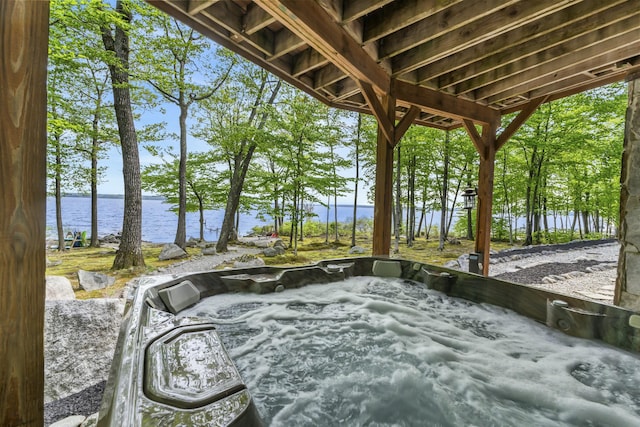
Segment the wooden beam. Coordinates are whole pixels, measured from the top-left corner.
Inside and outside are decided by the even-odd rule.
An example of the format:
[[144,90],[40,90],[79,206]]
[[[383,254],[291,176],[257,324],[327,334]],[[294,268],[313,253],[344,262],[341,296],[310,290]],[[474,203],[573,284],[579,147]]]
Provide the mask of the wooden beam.
[[[588,81],[581,80],[573,84],[565,80],[560,80],[531,91],[530,95],[534,97],[548,96],[547,102],[549,102],[589,90],[593,89],[624,80],[629,73],[638,71],[640,66],[640,56],[633,61],[633,66],[620,69],[614,73],[608,74],[594,78]],[[505,114],[509,112],[510,108],[504,110]]]
[[335,83],[347,77],[344,72],[344,71],[334,65],[335,64],[330,63],[324,67],[314,73],[314,88],[319,89]]
[[[639,19],[640,9],[631,14],[628,4],[624,3],[610,10],[605,10],[602,2],[598,0],[597,7],[589,2],[579,4],[572,8],[565,9],[561,12],[571,12],[575,14],[558,13],[534,22],[529,25],[548,26],[550,22],[559,22],[561,26],[552,31],[544,32],[537,30],[533,33],[534,37],[523,43],[516,43],[517,37],[513,34],[517,29],[506,34],[509,38],[508,44],[499,52],[488,58],[481,54],[472,65],[465,66],[461,64],[438,79],[438,87],[442,89],[469,79],[529,56],[556,46],[563,46],[566,51],[580,49],[603,39],[603,34],[593,32],[600,29],[610,29],[612,34],[619,33],[619,29],[611,25],[622,20]],[[570,16],[575,20],[578,16],[582,18],[571,23]],[[585,10],[585,6],[591,6],[591,9]],[[575,12],[582,12],[582,15],[576,15]],[[450,57],[458,59],[459,55]],[[564,22],[559,20],[564,17]],[[485,53],[493,53],[489,51]]]
[[198,13],[217,2],[219,0],[189,0],[187,10],[190,15],[194,15]]
[[202,11],[199,15],[206,17],[213,21],[230,32],[227,37],[237,42],[243,41],[257,48],[265,56],[272,56],[274,53],[274,34],[270,31],[265,31],[257,32],[251,35],[243,33],[243,13],[242,9],[230,0],[220,1]]
[[0,2],[0,89],[0,205],[0,426],[42,426],[44,422],[44,349],[45,267],[46,190],[47,110],[47,63],[49,2],[9,0]]
[[242,29],[245,34],[250,35],[276,22],[275,18],[274,18],[262,9],[254,4],[250,4],[248,9],[246,13],[242,18]]
[[303,74],[326,65],[328,64],[328,60],[316,51],[310,48],[308,48],[297,56],[294,60],[292,68],[292,75],[296,77]]
[[[517,2],[506,7],[496,10],[495,13],[487,14],[476,20],[474,16],[472,21],[467,23],[456,31],[448,31],[426,43],[422,42],[404,53],[406,41],[399,40],[395,45],[388,44],[386,38],[384,40],[385,51],[380,51],[380,56],[395,55],[392,62],[394,76],[415,70],[429,63],[457,53],[469,47],[511,30],[526,23],[540,18],[558,10],[559,6],[568,5],[572,0],[540,0],[533,2]],[[392,34],[395,38],[400,32]],[[413,28],[408,26],[407,31]],[[466,6],[466,1],[461,5]],[[419,34],[425,34],[424,30]],[[404,51],[402,55],[397,54]]]
[[473,122],[467,119],[463,119],[463,124],[475,147],[477,152],[479,153],[481,159],[484,159],[486,156],[485,150],[486,151],[484,143],[480,134],[477,130]]
[[[435,21],[432,17],[440,13],[444,15],[443,11],[462,1],[460,0],[404,0],[374,12],[365,18],[363,37],[363,43],[370,43],[395,32],[401,29],[427,18],[432,19],[434,23]],[[449,8],[450,19],[456,19],[455,12]],[[473,9],[473,4],[469,6]]]
[[267,59],[270,60],[277,59],[298,49],[305,46],[305,42],[293,33],[286,28],[283,28],[275,34],[274,41],[274,50],[273,55]]
[[328,99],[311,85],[307,79],[299,79],[292,77],[290,73],[291,67],[290,63],[278,60],[267,61],[265,54],[251,43],[235,42],[230,39],[229,30],[208,16],[201,14],[194,16],[190,16],[186,11],[184,2],[178,2],[162,0],[147,0],[148,3],[176,18],[222,46],[233,51],[248,60],[256,64],[281,78],[293,86],[309,94],[324,103],[329,103]]
[[420,115],[421,111],[416,105],[412,105],[395,127],[394,142],[394,146],[397,145],[400,140],[404,135],[416,118]]
[[494,103],[535,89],[558,80],[565,79],[581,73],[586,70],[625,60],[638,55],[637,39],[640,39],[640,29],[634,28],[629,32],[602,42],[596,45],[554,58],[550,52],[542,52],[536,56],[538,61],[534,58],[527,58],[528,65],[536,62],[535,66],[524,66],[520,64],[516,66],[520,72],[502,80],[492,81],[474,92],[476,99]]
[[499,123],[494,123],[483,127],[482,139],[485,149],[485,155],[480,158],[478,185],[478,202],[477,211],[475,251],[482,254],[482,275],[489,276],[490,254],[491,226],[495,162],[496,151],[495,146],[496,134]]
[[394,0],[351,0],[343,2],[342,22],[350,22],[381,8],[387,4],[391,3]]
[[390,115],[385,106],[382,105],[371,85],[365,82],[359,81],[358,84],[361,89],[363,95],[371,109],[372,113],[377,119],[379,128],[383,133],[387,141],[393,146],[395,145],[394,127],[395,119],[395,112],[393,116]]
[[575,5],[564,9],[480,43],[467,48],[455,54],[429,63],[417,70],[417,82],[424,83],[438,76],[453,72],[461,68],[477,62],[481,62],[489,57],[546,35],[553,31],[569,30],[573,26],[591,26],[592,19],[600,20],[602,15],[614,14],[614,10],[605,10],[621,2],[624,6],[628,8],[626,0],[617,0],[609,2],[603,2],[599,0],[585,0]]
[[[389,256],[391,240],[391,218],[393,171],[393,147],[390,140],[386,138],[385,133],[379,123],[378,125],[376,159],[375,193],[374,202],[373,246],[372,253],[375,256]],[[387,112],[387,121],[392,122],[395,118],[395,99],[391,94],[383,95],[382,104]]]
[[[622,50],[626,46],[635,44],[640,36],[640,9],[636,14],[614,24],[603,27],[548,48],[541,51],[537,50],[532,54],[524,57],[515,62],[509,61],[478,76],[456,84],[456,93],[465,93],[494,83],[508,78],[508,82],[514,81],[523,81],[524,70],[536,75],[542,74],[541,70],[548,69],[555,71],[591,59],[595,54],[603,52],[610,54],[616,50]],[[543,67],[547,63],[552,65]],[[481,96],[484,97],[484,89]]]
[[382,38],[380,42],[383,47],[380,52],[381,57],[385,58],[398,55],[418,46],[439,38],[447,34],[459,34],[464,29],[468,31],[473,28],[468,26],[478,20],[495,13],[500,9],[515,3],[515,0],[467,0],[463,2],[441,10],[413,24]]
[[539,107],[542,103],[547,102],[548,96],[543,96],[531,100],[519,113],[511,122],[504,131],[500,134],[496,140],[496,151],[500,150],[504,145],[513,135]]
[[365,81],[373,86],[382,93],[389,92],[389,76],[385,70],[381,68],[341,26],[337,24],[319,4],[314,1],[308,2],[302,2],[295,0],[255,0],[257,4],[294,32],[312,48],[319,52],[347,74],[360,81]]
[[447,94],[419,86],[412,85],[405,82],[397,81],[396,86],[397,99],[421,107],[423,110],[455,118],[459,120],[468,119],[478,123],[491,123],[499,118],[499,114],[497,110],[466,100]]

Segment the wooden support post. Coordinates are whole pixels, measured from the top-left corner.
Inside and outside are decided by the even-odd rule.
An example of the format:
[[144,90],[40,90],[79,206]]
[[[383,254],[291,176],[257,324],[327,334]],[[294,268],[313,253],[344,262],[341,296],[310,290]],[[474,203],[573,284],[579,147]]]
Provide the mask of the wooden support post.
[[482,274],[488,277],[489,269],[489,263],[492,210],[494,172],[497,140],[496,134],[499,123],[497,122],[490,125],[483,126],[482,136],[480,135],[472,122],[464,119],[463,123],[479,154],[480,160],[478,185],[477,230],[475,244],[475,251],[482,254]]
[[487,126],[483,126],[482,139],[484,146],[484,153],[480,157],[478,188],[477,229],[477,235],[475,243],[475,251],[482,254],[482,275],[489,276],[491,225],[493,194],[494,169],[496,153],[496,136],[497,124]]
[[[375,189],[373,236],[373,243],[372,254],[375,256],[388,256],[390,251],[391,237],[391,219],[392,197],[393,169],[393,151],[395,143],[395,135],[393,124],[395,121],[395,98],[390,94],[384,95],[381,104],[385,114],[384,118],[378,118]],[[390,133],[388,125],[385,127],[385,122],[392,124],[391,129],[391,141],[386,136]],[[377,102],[377,96],[374,101],[369,102]]]
[[376,164],[375,189],[373,235],[373,246],[372,253],[374,256],[379,255],[389,255],[391,239],[391,208],[393,172],[393,148],[388,142],[379,124],[378,126],[377,141]]
[[463,119],[463,124],[480,156],[478,191],[477,226],[477,232],[475,244],[475,251],[482,254],[482,274],[488,277],[490,257],[490,244],[494,174],[496,153],[535,111],[540,105],[548,100],[546,96],[533,99],[525,106],[501,134],[497,137],[497,130],[500,124],[499,117],[492,123],[483,126],[482,136],[479,134],[473,122],[467,119]]
[[372,254],[376,256],[389,256],[391,236],[391,217],[393,170],[393,152],[394,148],[420,113],[420,108],[413,106],[407,111],[398,124],[395,123],[396,115],[396,100],[394,96],[395,81],[393,80],[389,83],[390,93],[384,95],[380,100],[370,84],[359,80],[358,84],[372,111],[378,121],[374,211],[373,244]]
[[46,86],[49,3],[44,1],[7,0],[0,2],[0,183],[2,189],[0,193],[0,426],[42,426],[44,421],[44,310],[45,288],[46,158],[46,107],[47,97]]
[[640,168],[636,167],[640,162],[640,72],[628,77],[628,104],[626,114],[624,141],[622,160],[620,206],[620,221],[619,238],[621,245],[618,267],[618,275],[615,290],[614,303],[633,310],[640,311],[640,229],[639,225],[640,211]]

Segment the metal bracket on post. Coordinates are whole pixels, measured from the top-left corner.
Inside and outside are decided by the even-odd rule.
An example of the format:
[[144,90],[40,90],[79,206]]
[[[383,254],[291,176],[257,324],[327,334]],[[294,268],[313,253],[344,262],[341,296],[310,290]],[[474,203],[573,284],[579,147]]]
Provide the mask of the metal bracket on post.
[[480,265],[482,262],[482,253],[478,252],[473,253],[469,254],[469,272],[477,274],[480,274],[481,268],[480,270]]

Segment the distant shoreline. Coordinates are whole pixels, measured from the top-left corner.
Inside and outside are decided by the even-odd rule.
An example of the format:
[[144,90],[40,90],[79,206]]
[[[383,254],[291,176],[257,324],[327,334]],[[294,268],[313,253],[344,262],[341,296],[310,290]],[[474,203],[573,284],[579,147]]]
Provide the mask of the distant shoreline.
[[[98,198],[111,199],[124,199],[124,194],[98,194]],[[91,198],[90,194],[76,193],[66,193],[61,196],[64,197],[88,198]],[[144,195],[141,197],[145,200],[165,200],[164,196],[152,195]],[[53,197],[52,195],[48,197]]]
[[[98,198],[109,199],[124,199],[124,195],[120,194],[98,194]],[[76,193],[66,193],[61,196],[64,197],[87,198],[91,198],[90,194]],[[159,200],[164,201],[166,200],[163,196],[155,195],[142,195],[142,200]],[[375,205],[359,204],[358,207],[369,208],[373,208]],[[353,204],[338,204],[337,207],[353,207]],[[53,197],[51,194],[49,197]],[[320,204],[317,205],[321,206]]]

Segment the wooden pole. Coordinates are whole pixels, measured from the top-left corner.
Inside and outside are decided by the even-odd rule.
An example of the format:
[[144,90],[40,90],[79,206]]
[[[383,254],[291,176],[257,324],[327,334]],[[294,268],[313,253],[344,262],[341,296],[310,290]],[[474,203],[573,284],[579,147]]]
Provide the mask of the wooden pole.
[[491,221],[492,217],[493,188],[495,160],[496,154],[496,135],[498,124],[496,123],[492,125],[483,126],[482,136],[476,144],[481,145],[479,170],[478,191],[477,228],[475,244],[475,251],[482,254],[481,260],[482,264],[482,275],[489,276]]
[[[374,210],[373,243],[372,254],[375,256],[388,256],[390,251],[391,237],[391,217],[393,173],[393,148],[395,144],[395,138],[393,126],[391,126],[392,131],[392,141],[388,139],[383,127],[382,120],[378,119],[376,163],[375,191]],[[393,124],[395,121],[395,98],[388,94],[383,97],[382,102],[387,119]]]
[[49,3],[45,1],[4,0],[0,4],[0,184],[2,188],[0,192],[0,426],[43,426],[44,392],[44,346],[43,342],[45,283],[46,147],[46,85]]

